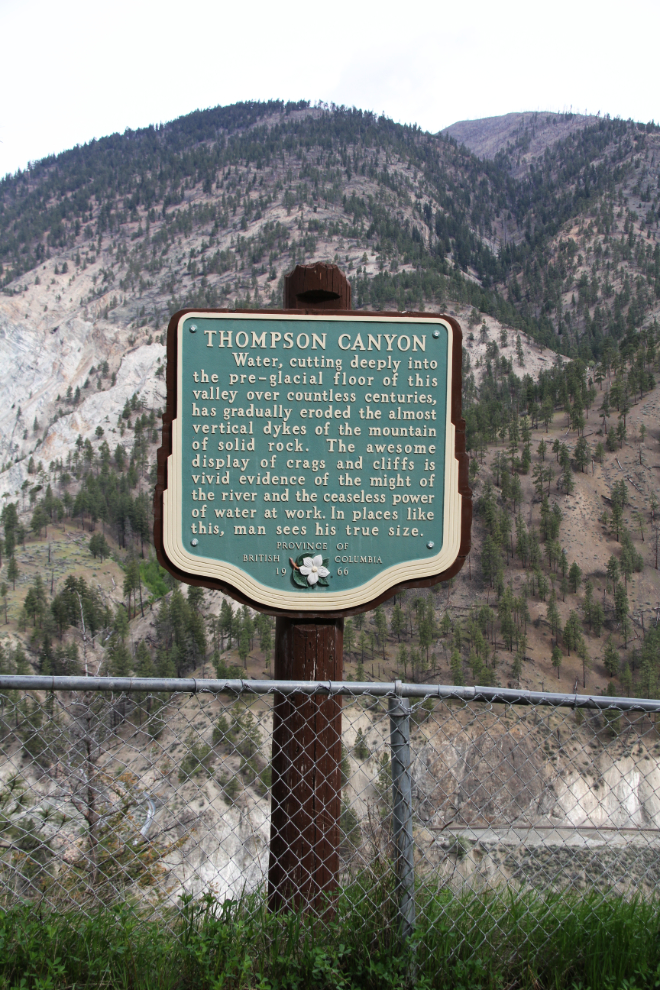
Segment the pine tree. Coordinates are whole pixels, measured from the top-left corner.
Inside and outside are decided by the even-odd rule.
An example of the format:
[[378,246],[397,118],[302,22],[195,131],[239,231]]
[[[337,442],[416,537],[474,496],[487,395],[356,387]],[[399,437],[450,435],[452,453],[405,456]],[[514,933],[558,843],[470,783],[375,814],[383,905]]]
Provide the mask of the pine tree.
[[386,661],[386,655],[385,651],[387,640],[387,620],[382,605],[378,605],[374,612],[374,620],[377,638],[382,650],[383,660]]
[[468,659],[468,663],[472,671],[474,682],[476,684],[483,684],[482,672],[484,668],[483,667],[483,663],[480,657],[476,653],[472,652]]
[[557,641],[561,630],[559,609],[557,608],[555,591],[553,587],[547,607],[547,620],[550,626],[552,635],[553,635]]
[[270,617],[262,614],[260,618],[259,634],[260,642],[260,648],[266,660],[270,661],[270,657],[273,644],[272,637],[272,630]]
[[516,513],[516,506],[521,506],[523,497],[522,492],[522,484],[519,475],[516,474],[512,479],[511,488],[511,498],[513,506],[513,512]]
[[223,599],[221,606],[219,621],[221,631],[224,637],[228,638],[229,642],[229,648],[231,648],[231,640],[233,624],[233,615],[232,608],[227,599]]
[[524,653],[520,650],[518,650],[515,655],[514,660],[512,666],[512,675],[516,681],[519,681],[523,666],[524,657]]
[[243,605],[241,611],[241,634],[246,633],[250,649],[252,648],[255,625],[247,605]]
[[529,542],[527,530],[522,516],[518,515],[516,519],[516,552],[520,560],[525,568],[529,550]]
[[583,472],[585,467],[589,461],[589,450],[587,442],[583,435],[578,440],[575,449],[574,454],[577,467]]
[[200,613],[204,605],[205,591],[203,587],[199,587],[190,585],[188,586],[187,599],[188,603],[193,610]]
[[611,678],[618,674],[620,666],[620,660],[619,655],[613,643],[611,634],[606,643],[603,658],[603,662],[605,669],[610,677]]
[[12,586],[15,591],[16,581],[19,577],[20,572],[14,555],[11,554],[7,568],[7,577],[12,582]]
[[247,661],[250,650],[250,630],[249,626],[242,622],[240,632],[238,638],[238,653],[245,669],[247,670]]
[[440,625],[440,630],[443,637],[446,637],[451,629],[451,619],[448,611],[446,610]]
[[574,561],[569,570],[568,576],[569,584],[572,592],[576,594],[581,584],[582,572],[578,564]]
[[580,638],[578,643],[577,650],[579,656],[582,664],[583,684],[583,688],[586,687],[586,675],[587,671],[591,670],[592,664],[591,658],[588,652],[584,638],[580,634]]
[[565,467],[562,474],[561,481],[561,487],[568,496],[573,493],[575,486],[570,469],[570,467]]
[[17,675],[28,675],[32,673],[32,669],[25,654],[22,644],[18,642],[15,648],[13,658],[13,666]]
[[634,552],[630,544],[624,544],[622,548],[620,560],[620,568],[624,578],[624,583],[627,590],[627,581],[632,575],[634,571],[634,566],[635,562],[634,557]]
[[136,677],[154,677],[154,667],[150,652],[144,640],[141,640],[136,649],[134,669]]
[[577,650],[582,636],[579,619],[575,611],[571,611],[563,632],[563,641],[568,651],[569,656],[572,649]]
[[426,650],[426,660],[428,665],[429,655],[429,648],[437,635],[437,631],[433,603],[431,599],[427,599],[425,606],[421,611],[421,616],[419,624],[419,637],[420,647]]
[[134,607],[134,615],[137,614],[136,593],[140,588],[140,603],[142,607],[140,565],[138,559],[133,559],[128,562],[126,569],[123,585],[123,592],[127,599],[127,606],[128,616],[130,620],[131,596],[133,597]]
[[626,661],[621,677],[621,681],[623,688],[626,697],[631,697],[633,693],[633,681],[632,674],[629,663]]
[[612,528],[615,532],[617,541],[619,540],[619,533],[623,520],[623,506],[618,503],[613,501],[612,504]]
[[619,581],[616,586],[614,595],[615,603],[615,612],[618,623],[622,626],[628,614],[629,607],[627,595],[625,588]]
[[391,630],[392,634],[397,636],[397,640],[400,641],[401,633],[405,628],[405,617],[400,605],[397,601],[392,609],[391,626]]
[[104,535],[96,532],[90,539],[88,545],[90,552],[94,558],[99,557],[101,561],[110,556],[111,551]]
[[555,645],[553,648],[551,658],[552,665],[557,671],[557,677],[559,680],[560,674],[560,669],[563,659],[563,655],[561,650],[559,646]]
[[178,664],[178,650],[175,644],[171,651],[162,646],[157,650],[156,665],[156,670],[157,676],[165,678],[177,676]]
[[115,635],[110,643],[107,652],[107,658],[108,672],[110,676],[119,677],[125,677],[129,676],[133,667],[132,658],[128,649],[124,641]]
[[455,647],[452,651],[450,661],[450,667],[454,686],[462,686],[464,683],[463,666],[459,650]]
[[606,569],[607,579],[612,588],[613,594],[618,581],[619,573],[619,566],[617,558],[612,555],[609,560]]
[[406,678],[407,674],[407,668],[408,656],[405,644],[400,644],[397,656],[397,666],[400,677]]
[[541,419],[546,429],[546,433],[548,432],[549,426],[553,419],[554,413],[554,406],[551,398],[544,399],[541,409]]
[[492,587],[501,557],[497,546],[491,536],[487,535],[484,540],[481,556],[481,566],[484,579],[489,582],[490,586]]

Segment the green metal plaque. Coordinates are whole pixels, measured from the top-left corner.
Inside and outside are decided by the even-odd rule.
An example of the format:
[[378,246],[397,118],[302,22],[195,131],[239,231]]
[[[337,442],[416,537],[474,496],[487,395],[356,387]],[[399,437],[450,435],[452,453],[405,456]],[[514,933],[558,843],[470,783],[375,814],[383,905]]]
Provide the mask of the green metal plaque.
[[468,548],[470,519],[464,503],[469,497],[460,437],[460,327],[448,317],[369,314],[306,315],[269,312],[190,311],[177,314],[170,323],[168,342],[168,401],[156,501],[156,541],[161,562],[181,579],[221,588],[241,600],[275,613],[347,613],[384,598],[396,588],[437,581],[459,567]]

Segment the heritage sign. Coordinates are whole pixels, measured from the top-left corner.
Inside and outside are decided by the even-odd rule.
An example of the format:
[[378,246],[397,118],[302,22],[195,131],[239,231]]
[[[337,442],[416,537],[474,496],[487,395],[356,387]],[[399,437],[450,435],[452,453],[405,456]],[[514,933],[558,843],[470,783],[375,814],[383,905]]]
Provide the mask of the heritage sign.
[[448,578],[459,569],[469,549],[471,514],[461,406],[461,329],[454,319],[442,315],[189,310],[176,313],[168,328],[167,406],[156,496],[156,539],[160,562],[181,580],[219,588],[262,610],[277,614],[342,616],[386,598],[398,588],[429,584]]

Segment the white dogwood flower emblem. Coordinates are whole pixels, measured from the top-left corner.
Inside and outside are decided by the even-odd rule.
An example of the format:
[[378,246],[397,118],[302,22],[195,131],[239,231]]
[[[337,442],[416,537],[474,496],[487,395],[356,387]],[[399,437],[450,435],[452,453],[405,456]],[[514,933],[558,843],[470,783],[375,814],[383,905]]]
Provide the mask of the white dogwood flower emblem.
[[320,554],[311,558],[306,556],[303,560],[303,564],[300,568],[300,573],[305,576],[309,585],[313,585],[317,583],[320,578],[324,578],[328,576],[330,572],[327,568],[323,566],[323,559]]

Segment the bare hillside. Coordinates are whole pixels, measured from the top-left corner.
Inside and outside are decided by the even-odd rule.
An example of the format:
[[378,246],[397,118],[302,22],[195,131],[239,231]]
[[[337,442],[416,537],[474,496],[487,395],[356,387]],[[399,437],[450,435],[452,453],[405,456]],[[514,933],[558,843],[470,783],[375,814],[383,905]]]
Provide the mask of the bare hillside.
[[566,137],[570,134],[596,122],[598,117],[569,113],[563,114],[541,111],[511,113],[501,116],[456,122],[440,132],[457,140],[480,158],[492,159],[502,150],[509,151],[516,167],[516,173],[523,172],[528,164],[543,155],[545,148]]

